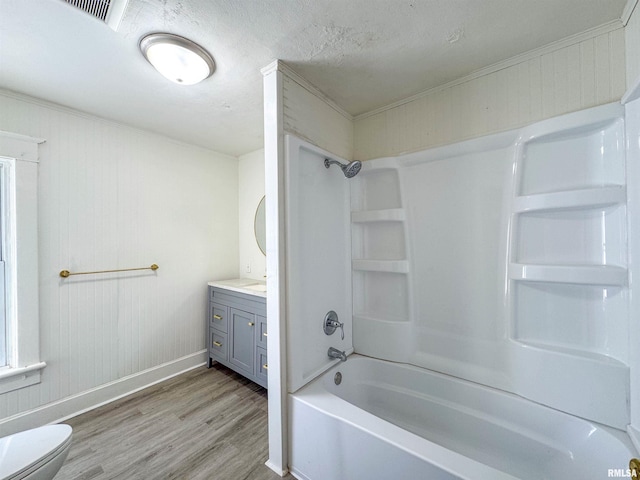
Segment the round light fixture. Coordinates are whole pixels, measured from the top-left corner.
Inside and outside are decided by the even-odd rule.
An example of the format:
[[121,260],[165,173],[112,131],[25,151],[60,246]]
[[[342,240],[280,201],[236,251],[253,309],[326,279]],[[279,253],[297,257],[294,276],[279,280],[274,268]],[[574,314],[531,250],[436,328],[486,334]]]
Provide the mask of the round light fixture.
[[188,39],[177,35],[166,33],[152,33],[142,38],[140,42],[140,48],[144,56],[154,67],[157,71],[170,80],[181,85],[193,85],[211,76],[215,69],[215,62],[209,53],[202,47]]

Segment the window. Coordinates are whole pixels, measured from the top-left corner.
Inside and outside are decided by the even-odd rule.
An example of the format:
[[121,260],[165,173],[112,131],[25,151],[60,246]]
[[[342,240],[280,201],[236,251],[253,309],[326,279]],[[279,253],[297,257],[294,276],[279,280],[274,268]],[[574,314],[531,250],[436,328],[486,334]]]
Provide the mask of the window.
[[38,162],[37,151],[40,140],[0,131],[0,359],[0,394],[39,383],[41,369],[47,365],[39,360],[38,278],[37,205],[37,172]]

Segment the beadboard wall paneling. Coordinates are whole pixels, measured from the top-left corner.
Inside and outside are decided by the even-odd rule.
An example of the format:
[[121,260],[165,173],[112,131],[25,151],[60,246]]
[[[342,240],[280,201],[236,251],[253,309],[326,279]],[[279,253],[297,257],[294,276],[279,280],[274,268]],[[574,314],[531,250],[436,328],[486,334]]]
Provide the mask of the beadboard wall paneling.
[[[266,281],[266,257],[258,247],[255,237],[254,222],[256,210],[265,193],[265,169],[264,148],[241,156],[238,160],[239,174],[239,258],[239,268],[240,276]],[[247,272],[247,265],[251,267],[251,272]]]
[[316,93],[312,92],[312,87],[302,85],[288,74],[288,70],[283,70],[283,77],[284,131],[304,139],[321,148],[348,160],[353,159],[353,121],[349,118],[335,109]]
[[365,160],[420,150],[519,127],[539,120],[582,109],[619,100],[625,90],[625,30],[621,27],[551,51],[545,48],[540,55],[524,57],[520,62],[512,62],[501,68],[481,76],[474,76],[426,92],[406,102],[372,114],[356,117],[354,131],[354,157]]
[[[238,166],[235,158],[2,90],[0,94],[0,129],[44,138],[47,142],[40,146],[39,187],[39,246],[40,284],[41,359],[47,362],[41,384],[0,395],[0,420],[10,417],[87,391],[205,349],[206,281],[238,276]],[[148,266],[157,262],[160,270],[60,278],[59,270],[81,271]]]
[[627,83],[627,87],[633,85],[640,75],[640,7],[637,3],[625,28],[626,63],[627,75],[626,79]]

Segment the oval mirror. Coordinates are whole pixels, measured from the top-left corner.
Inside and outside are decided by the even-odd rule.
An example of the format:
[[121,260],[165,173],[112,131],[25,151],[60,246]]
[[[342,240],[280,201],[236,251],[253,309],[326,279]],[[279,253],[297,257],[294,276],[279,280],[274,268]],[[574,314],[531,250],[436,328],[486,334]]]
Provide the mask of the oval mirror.
[[265,203],[265,197],[263,196],[256,210],[254,222],[254,231],[257,244],[262,253],[266,256],[266,226]]

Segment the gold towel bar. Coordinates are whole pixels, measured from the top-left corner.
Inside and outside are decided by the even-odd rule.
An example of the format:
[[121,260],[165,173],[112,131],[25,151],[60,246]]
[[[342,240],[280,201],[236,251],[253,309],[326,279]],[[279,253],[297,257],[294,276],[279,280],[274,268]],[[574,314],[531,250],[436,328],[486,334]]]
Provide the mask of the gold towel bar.
[[67,270],[62,270],[59,274],[61,278],[66,278],[72,275],[79,275],[94,274],[109,273],[129,271],[144,270],[149,269],[155,271],[160,267],[156,264],[152,264],[150,267],[146,267],[123,269],[108,270],[85,272],[78,272],[72,273]]

